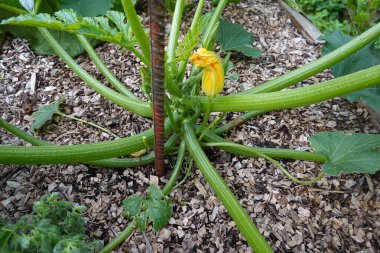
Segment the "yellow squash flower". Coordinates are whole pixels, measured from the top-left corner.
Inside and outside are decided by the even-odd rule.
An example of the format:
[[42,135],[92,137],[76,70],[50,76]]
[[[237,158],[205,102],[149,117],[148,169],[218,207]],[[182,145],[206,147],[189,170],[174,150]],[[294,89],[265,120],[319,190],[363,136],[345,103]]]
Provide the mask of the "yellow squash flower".
[[202,78],[202,89],[205,94],[210,97],[213,97],[221,92],[223,88],[224,84],[224,71],[223,67],[222,62],[218,56],[213,52],[209,51],[204,48],[199,48],[196,53],[190,56],[190,62],[197,67],[205,69]]

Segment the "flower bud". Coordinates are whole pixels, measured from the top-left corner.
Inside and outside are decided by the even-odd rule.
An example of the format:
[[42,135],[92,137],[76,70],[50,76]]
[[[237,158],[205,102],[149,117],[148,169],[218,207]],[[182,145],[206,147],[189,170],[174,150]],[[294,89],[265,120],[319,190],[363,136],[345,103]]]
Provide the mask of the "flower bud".
[[213,52],[209,51],[204,48],[199,48],[196,53],[190,56],[190,62],[197,67],[204,68],[204,72],[202,76],[202,90],[206,95],[210,97],[214,97],[222,91],[224,84],[224,71],[223,67],[222,62],[218,56]]

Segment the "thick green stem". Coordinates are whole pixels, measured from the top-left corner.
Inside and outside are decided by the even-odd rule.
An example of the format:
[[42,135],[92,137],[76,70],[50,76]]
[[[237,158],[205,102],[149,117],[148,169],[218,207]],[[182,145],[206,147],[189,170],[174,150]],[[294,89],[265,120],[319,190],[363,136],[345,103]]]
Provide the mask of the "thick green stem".
[[191,124],[188,122],[184,122],[184,134],[186,143],[190,154],[196,163],[202,174],[210,185],[213,190],[221,201],[235,222],[240,231],[254,251],[258,253],[264,253],[273,252],[271,247],[260,233],[258,229],[247,214],[226,184],[220,176],[203,151],[198,141]]
[[[96,167],[119,168],[127,168],[141,166],[153,163],[155,158],[154,153],[152,152],[148,154],[141,156],[137,158],[113,158],[93,161],[84,163]],[[30,143],[35,146],[47,146],[52,145],[31,135],[23,131],[4,120],[4,119],[0,118],[0,127],[4,128],[7,131],[13,134],[23,140]],[[165,148],[166,152],[170,152],[173,148],[179,138],[179,134],[174,134],[166,141]],[[147,142],[144,142],[144,146],[146,146]]]
[[7,121],[1,118],[0,119],[0,127],[11,133],[16,136],[33,145],[39,146],[50,145],[44,141],[33,136],[29,134],[14,126]]
[[251,147],[243,145],[236,144],[232,142],[227,141],[223,138],[213,133],[208,132],[204,138],[208,143],[204,143],[203,146],[217,147],[221,148],[221,149],[231,153],[244,156],[257,157],[257,152],[261,153],[272,158],[280,158],[287,159],[302,160],[318,162],[324,162],[328,159],[323,155],[318,153],[286,149],[274,148],[267,148]]
[[21,14],[28,14],[30,13],[26,11],[18,8],[16,7],[10,6],[5,4],[1,4],[0,2],[0,9],[4,9],[14,13]]
[[173,16],[170,33],[168,41],[167,56],[167,62],[171,62],[175,60],[175,53],[177,45],[177,43],[181,26],[182,15],[184,10],[185,0],[177,0],[176,3],[175,10]]
[[[197,8],[193,17],[191,25],[190,30],[193,30],[198,22],[203,10],[204,2],[204,0],[200,0],[198,3]],[[178,76],[177,81],[182,82],[186,71],[187,61],[182,61],[179,63],[178,72],[179,73]]]
[[83,35],[77,35],[78,40],[79,40],[94,63],[102,74],[105,76],[106,80],[120,92],[130,98],[135,99],[139,101],[142,101],[137,97],[118,80],[115,76],[106,66],[102,60],[95,51],[92,47],[91,45]]
[[38,13],[40,5],[41,5],[42,0],[36,0],[35,2],[34,9],[32,14],[34,15]]
[[[271,162],[291,180],[296,183],[303,185],[308,185],[313,184],[319,181],[321,178],[325,176],[325,172],[321,172],[318,176],[310,180],[302,180],[297,178],[293,176],[277,161],[259,151],[259,148],[250,148],[248,151],[254,156],[256,157],[263,158]],[[229,142],[222,142],[218,143],[207,143],[202,146],[220,147],[220,146],[228,148],[241,149],[238,144],[231,143]],[[316,157],[310,156],[308,156],[314,158]],[[297,154],[292,153],[295,155]]]
[[168,181],[162,191],[164,195],[168,195],[172,190],[177,179],[180,173],[185,156],[186,146],[184,141],[182,141],[179,148],[176,163],[174,167],[174,169]]
[[204,5],[204,0],[199,0],[195,13],[193,17],[192,22],[190,28],[190,30],[194,29],[200,17],[201,17]]
[[75,163],[79,163],[127,155],[136,152],[145,148],[145,144],[146,140],[151,146],[153,143],[153,130],[149,130],[133,136],[111,141],[98,143],[60,146],[34,146],[22,147],[18,146],[14,147],[10,146],[0,146],[0,164],[52,164]]
[[127,97],[105,86],[89,74],[76,63],[58,43],[46,28],[37,28],[50,46],[54,49],[55,53],[70,67],[73,72],[77,74],[79,78],[80,78],[88,85],[100,94],[111,101],[142,116],[148,117],[152,116],[152,111],[150,107],[147,103],[142,102]]
[[212,41],[214,41],[209,37],[213,35],[212,34],[215,28],[215,26],[219,20],[220,16],[228,1],[229,0],[220,0],[218,4],[213,13],[208,25],[205,30],[203,34],[204,34],[202,38],[202,43],[205,49],[211,50],[212,49],[211,46],[213,46],[209,43]]
[[[262,110],[275,110],[305,106],[319,102],[373,86],[374,86],[380,83],[380,65],[348,75],[310,86],[289,90],[268,93],[247,95],[243,96],[218,96],[213,99],[212,107],[211,111],[224,112],[239,111]],[[193,97],[185,101],[189,104],[201,103],[201,111],[207,111],[208,103],[208,99],[205,97]]]
[[380,22],[359,36],[337,49],[330,53],[315,61],[279,77],[260,85],[250,89],[229,96],[234,96],[266,92],[277,91],[304,80],[330,67],[356,52],[365,46],[372,41],[380,36]]
[[[167,58],[167,63],[171,63],[175,60],[177,44],[180,30],[181,26],[182,15],[184,10],[185,2],[185,0],[178,0],[176,3],[175,10],[173,16],[171,28],[169,37],[168,41]],[[183,95],[177,84],[177,82],[172,82],[174,81],[170,80],[166,82],[166,88],[170,94],[178,96],[182,96]],[[170,78],[170,73],[168,73],[166,79]]]
[[144,55],[147,60],[147,66],[150,66],[150,45],[148,37],[145,32],[140,20],[139,19],[135,10],[132,0],[121,0],[124,10],[125,14],[134,34],[139,45]]
[[117,247],[122,243],[130,236],[132,235],[136,228],[137,224],[137,218],[136,218],[130,222],[126,229],[115,238],[108,244],[102,249],[98,252],[101,253],[108,253],[110,252]]
[[196,130],[197,135],[202,132],[204,128],[207,124],[209,120],[209,118],[211,114],[212,100],[214,98],[208,97],[208,103],[205,115],[203,119],[203,121],[201,125],[197,130],[197,132]]

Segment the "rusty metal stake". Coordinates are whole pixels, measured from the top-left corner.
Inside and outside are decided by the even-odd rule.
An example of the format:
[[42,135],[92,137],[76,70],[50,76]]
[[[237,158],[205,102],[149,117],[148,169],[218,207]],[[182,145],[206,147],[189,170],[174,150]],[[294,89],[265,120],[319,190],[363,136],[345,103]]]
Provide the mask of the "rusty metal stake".
[[148,0],[148,9],[150,21],[149,25],[150,27],[151,55],[151,74],[153,97],[153,108],[154,130],[154,141],[155,163],[155,170],[158,177],[165,176],[165,162],[164,145],[165,141],[164,128],[165,115],[164,108],[165,93],[164,82],[164,67],[165,63],[164,59],[165,37],[165,15],[166,9],[164,0]]

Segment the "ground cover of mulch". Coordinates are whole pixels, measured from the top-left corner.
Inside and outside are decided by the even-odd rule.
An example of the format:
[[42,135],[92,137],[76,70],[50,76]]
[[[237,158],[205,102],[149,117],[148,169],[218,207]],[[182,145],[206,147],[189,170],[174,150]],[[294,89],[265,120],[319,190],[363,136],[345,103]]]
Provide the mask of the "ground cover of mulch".
[[[380,248],[380,174],[370,175],[345,175],[337,177],[328,177],[311,186],[296,185],[283,176],[274,166],[261,159],[241,157],[209,149],[208,154],[218,170],[276,252],[378,252]],[[126,227],[127,221],[122,218],[122,200],[127,196],[138,193],[143,194],[150,183],[156,183],[160,180],[154,175],[152,165],[133,169],[102,169],[79,165],[10,166],[0,165],[0,218],[15,219],[31,211],[32,203],[41,196],[50,192],[60,192],[66,199],[87,206],[87,229],[92,239],[103,239],[106,243]],[[137,116],[108,102],[79,80],[57,57],[36,55],[30,49],[28,43],[19,39],[8,39],[0,52],[0,116],[31,134],[31,115],[39,106],[53,102],[64,96],[64,112],[91,121],[108,128],[119,137],[132,135],[152,127],[151,120]],[[232,220],[195,167],[185,184],[170,195],[174,204],[174,213],[167,227],[159,232],[135,233],[117,252],[251,252]],[[296,29],[276,1],[251,0],[227,7],[223,17],[244,25],[256,38],[255,45],[264,51],[260,59],[250,59],[234,55],[232,59],[240,76],[237,82],[227,81],[224,94],[234,93],[271,79],[320,57],[321,45],[309,44]],[[341,98],[337,98],[321,103],[296,109],[278,111],[258,117],[231,131],[226,137],[238,143],[252,146],[288,148],[302,150],[311,150],[308,139],[317,132],[339,130],[348,132],[377,133],[371,124],[366,110]],[[50,143],[62,145],[107,141],[114,138],[89,126],[63,118],[55,120],[39,133],[38,137]],[[139,93],[139,77],[137,67],[141,65],[130,53],[115,45],[103,44],[97,50],[110,68],[134,92]],[[322,170],[322,165],[309,162],[281,160],[283,164],[294,175],[305,179],[316,175]],[[0,145],[29,145],[24,142],[0,129]],[[105,82],[86,55],[77,59],[81,66],[101,80]],[[304,86],[332,78],[328,70],[296,86]],[[238,114],[231,113],[227,119],[237,118]],[[168,163],[172,165],[175,161],[168,157]]]

